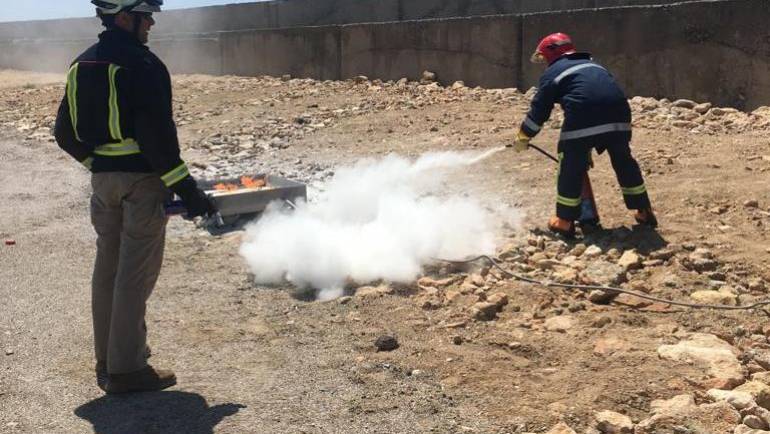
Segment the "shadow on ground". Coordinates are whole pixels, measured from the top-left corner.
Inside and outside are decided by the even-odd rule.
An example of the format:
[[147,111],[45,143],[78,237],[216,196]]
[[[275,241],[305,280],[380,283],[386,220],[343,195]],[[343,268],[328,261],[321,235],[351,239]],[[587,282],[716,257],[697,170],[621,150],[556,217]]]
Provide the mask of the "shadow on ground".
[[210,407],[203,396],[193,393],[172,391],[168,392],[145,393],[120,396],[106,396],[96,399],[77,408],[74,413],[79,417],[88,421],[93,425],[94,432],[100,434],[176,433],[195,434],[211,434],[216,426],[226,417],[237,413],[245,405],[229,403]]

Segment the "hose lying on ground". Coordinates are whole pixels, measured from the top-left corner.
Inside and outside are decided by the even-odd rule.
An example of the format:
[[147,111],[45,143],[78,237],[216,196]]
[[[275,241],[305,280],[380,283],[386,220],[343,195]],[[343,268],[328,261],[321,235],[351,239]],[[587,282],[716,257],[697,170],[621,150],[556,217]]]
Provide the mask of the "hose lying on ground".
[[[595,290],[600,290],[611,293],[624,294],[651,301],[666,304],[696,309],[707,309],[735,311],[760,309],[764,306],[770,305],[770,300],[759,301],[750,305],[740,306],[716,305],[692,303],[681,302],[664,299],[633,291],[615,287],[594,285],[565,284],[547,281],[541,281],[529,278],[506,270],[500,266],[496,260],[486,255],[481,255],[476,257],[465,260],[456,260],[436,259],[437,261],[454,264],[465,264],[475,262],[481,259],[485,260],[506,276],[525,282],[542,286],[569,289],[574,289],[585,292]],[[766,310],[761,310],[770,317],[770,313]]]

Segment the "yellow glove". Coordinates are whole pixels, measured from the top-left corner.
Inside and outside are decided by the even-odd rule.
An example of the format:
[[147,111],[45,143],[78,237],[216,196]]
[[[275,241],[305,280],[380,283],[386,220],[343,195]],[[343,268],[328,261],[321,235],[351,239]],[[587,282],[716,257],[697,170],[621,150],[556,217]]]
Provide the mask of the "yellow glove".
[[525,151],[528,149],[531,138],[524,133],[520,130],[517,135],[512,147],[513,147],[514,151],[518,153]]

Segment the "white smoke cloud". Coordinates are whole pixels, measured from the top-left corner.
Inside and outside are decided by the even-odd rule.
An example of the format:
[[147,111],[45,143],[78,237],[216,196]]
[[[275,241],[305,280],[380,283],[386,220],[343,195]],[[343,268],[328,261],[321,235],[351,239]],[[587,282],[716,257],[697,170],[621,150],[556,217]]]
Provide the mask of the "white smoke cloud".
[[422,266],[434,258],[459,259],[474,255],[494,253],[503,221],[509,224],[516,219],[515,211],[507,210],[501,215],[476,200],[461,196],[432,194],[433,189],[439,188],[451,169],[473,164],[498,150],[493,150],[481,155],[473,155],[448,152],[426,154],[415,161],[392,155],[379,160],[361,160],[353,166],[339,169],[315,203],[300,203],[296,210],[288,212],[275,207],[268,209],[258,221],[248,227],[240,252],[247,262],[258,283],[269,284],[288,281],[299,287],[311,287],[319,290],[319,297],[327,299],[339,296],[346,281],[351,280],[361,284],[381,279],[396,282],[409,282],[420,276]]

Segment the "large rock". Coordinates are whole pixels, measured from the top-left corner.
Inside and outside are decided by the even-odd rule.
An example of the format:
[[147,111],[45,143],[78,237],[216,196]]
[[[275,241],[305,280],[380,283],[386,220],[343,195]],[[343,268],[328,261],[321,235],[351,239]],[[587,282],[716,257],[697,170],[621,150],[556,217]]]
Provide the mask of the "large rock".
[[764,408],[770,410],[770,386],[760,381],[750,381],[739,386],[733,390],[735,392],[748,393],[759,406]]
[[674,345],[663,345],[658,348],[658,353],[661,358],[684,363],[696,363],[706,366],[713,380],[708,384],[719,389],[731,389],[743,383],[745,376],[744,370],[737,357],[739,352],[729,344],[713,335],[700,333],[695,333],[690,335],[688,340],[682,341]]
[[642,258],[633,250],[626,250],[621,256],[617,262],[617,264],[626,270],[631,270],[639,268],[642,266]]
[[490,321],[496,319],[499,308],[497,304],[489,302],[478,302],[472,307],[471,311],[473,316],[476,320],[483,321]]
[[691,395],[679,395],[667,400],[653,400],[650,405],[650,410],[652,414],[667,414],[671,415],[682,414],[686,414],[693,411],[696,407],[694,397]]
[[752,396],[751,393],[732,390],[711,389],[706,393],[713,399],[717,401],[725,401],[737,410],[742,410],[756,405]]
[[693,300],[703,304],[720,305],[724,305],[733,306],[737,305],[737,297],[734,293],[727,291],[702,290],[691,293],[690,296]]
[[688,256],[682,259],[682,265],[687,269],[696,271],[701,273],[709,271],[713,271],[717,269],[719,262],[715,260],[713,254],[710,250],[702,248],[698,248]]
[[626,280],[626,273],[624,268],[616,264],[601,260],[597,260],[589,264],[581,274],[581,278],[586,284],[606,286],[616,286]]
[[547,331],[566,332],[574,326],[574,320],[572,316],[567,315],[563,315],[550,318],[545,321],[545,327]]
[[601,338],[596,341],[594,346],[593,353],[598,356],[609,356],[615,353],[620,353],[629,351],[631,349],[631,345],[628,341],[621,338],[613,337],[607,337],[605,338]]
[[770,434],[770,431],[755,429],[745,425],[738,425],[733,432],[733,434]]
[[560,422],[548,431],[546,434],[577,434],[573,429],[564,423]]
[[607,434],[634,434],[634,424],[628,416],[610,411],[602,411],[595,414],[595,418],[597,422],[596,427],[600,432]]
[[663,411],[637,424],[634,434],[677,434],[681,433],[704,434],[732,434],[733,430],[741,421],[741,415],[725,401],[712,404],[706,404],[698,406],[691,406],[680,407],[671,412]]

